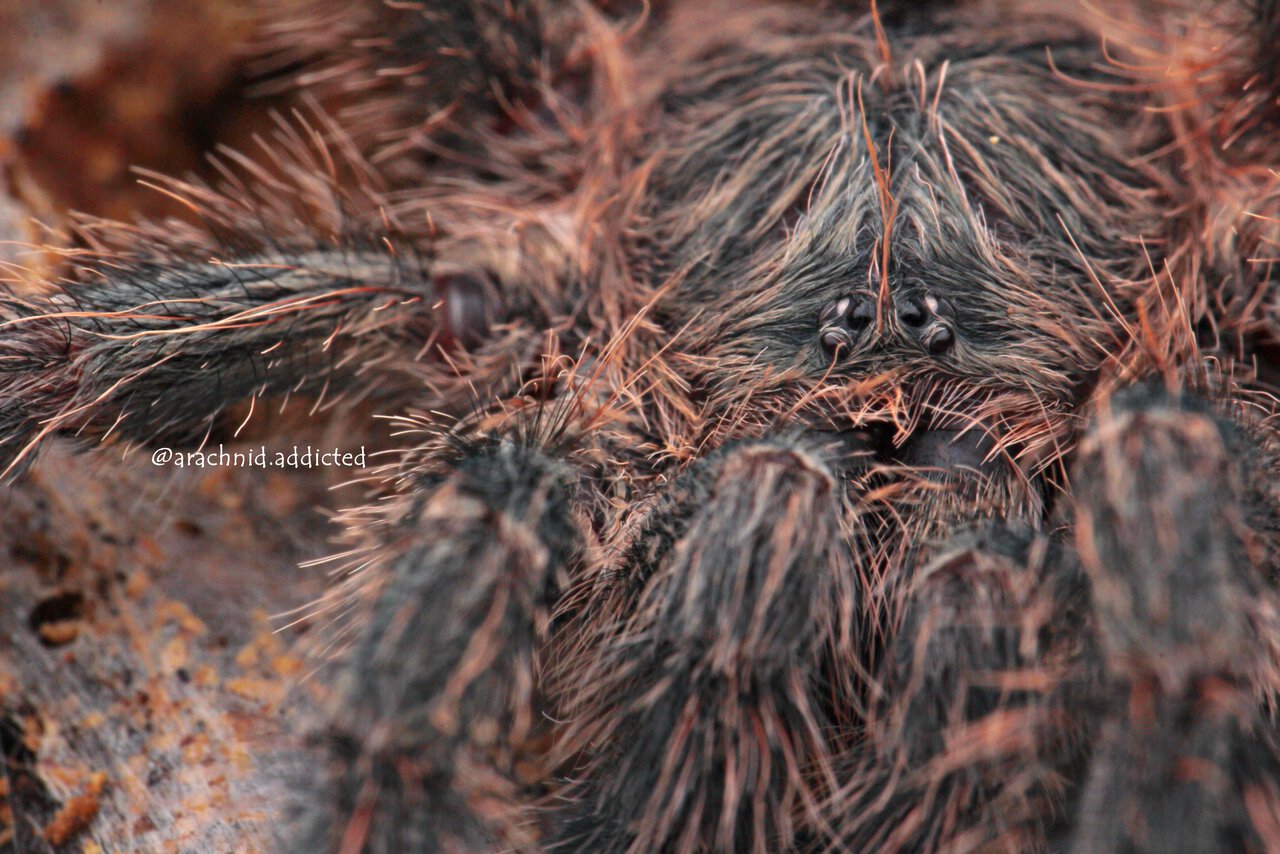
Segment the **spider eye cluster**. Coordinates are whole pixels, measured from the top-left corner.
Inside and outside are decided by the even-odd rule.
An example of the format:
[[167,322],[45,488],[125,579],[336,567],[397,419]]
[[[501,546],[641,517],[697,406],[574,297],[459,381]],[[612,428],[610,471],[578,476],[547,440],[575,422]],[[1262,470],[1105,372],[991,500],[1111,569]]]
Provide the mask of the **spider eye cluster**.
[[887,311],[882,312],[881,323],[877,323],[876,295],[868,293],[846,295],[830,301],[820,311],[818,320],[820,345],[830,357],[840,351],[848,352],[858,347],[878,345],[891,338],[916,345],[935,357],[944,355],[952,349],[956,340],[954,313],[949,304],[928,292],[903,294],[893,297]]

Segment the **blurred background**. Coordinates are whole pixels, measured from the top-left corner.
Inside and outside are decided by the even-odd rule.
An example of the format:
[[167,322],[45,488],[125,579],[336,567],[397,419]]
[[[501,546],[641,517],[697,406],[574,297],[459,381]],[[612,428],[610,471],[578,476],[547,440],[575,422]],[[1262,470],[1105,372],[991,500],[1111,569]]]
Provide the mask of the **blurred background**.
[[[344,502],[331,488],[353,474],[342,470],[279,471],[246,469],[178,471],[153,467],[145,452],[126,453],[118,446],[81,453],[55,441],[16,485],[0,487],[0,852],[239,851],[272,849],[286,795],[296,753],[322,693],[317,679],[291,691],[306,666],[295,650],[306,623],[281,631],[288,613],[314,600],[326,586],[325,569],[299,566],[332,551],[330,513]],[[63,273],[64,257],[44,247],[75,248],[61,229],[71,212],[117,219],[191,217],[184,205],[139,183],[140,169],[178,176],[214,177],[206,155],[222,145],[245,150],[291,102],[288,87],[271,85],[282,69],[261,68],[253,57],[262,35],[248,2],[229,0],[0,0],[0,279],[17,292],[48,289]],[[277,435],[271,422],[257,419],[250,445]],[[330,437],[291,433],[289,443]]]

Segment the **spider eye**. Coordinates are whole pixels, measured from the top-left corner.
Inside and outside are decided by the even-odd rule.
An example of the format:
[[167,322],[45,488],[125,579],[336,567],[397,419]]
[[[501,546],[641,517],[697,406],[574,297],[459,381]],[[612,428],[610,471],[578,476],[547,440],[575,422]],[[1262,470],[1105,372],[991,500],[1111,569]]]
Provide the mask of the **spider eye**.
[[954,334],[945,324],[936,324],[924,335],[924,343],[930,354],[935,355],[941,355],[952,347],[954,340]]
[[490,331],[496,290],[490,278],[482,273],[471,271],[462,271],[437,274],[432,280],[443,331],[447,339],[454,341],[468,350],[482,343]]
[[868,329],[875,317],[875,306],[871,298],[865,295],[844,297],[827,304],[819,316],[819,337],[822,345],[829,353],[833,353],[839,348],[850,349],[861,335]]
[[919,298],[911,297],[899,301],[897,305],[898,317],[902,324],[911,328],[917,328],[923,325],[927,316],[927,308]]
[[857,332],[861,332],[870,326],[875,318],[875,305],[873,300],[865,296],[856,301],[848,314],[848,321],[851,327]]

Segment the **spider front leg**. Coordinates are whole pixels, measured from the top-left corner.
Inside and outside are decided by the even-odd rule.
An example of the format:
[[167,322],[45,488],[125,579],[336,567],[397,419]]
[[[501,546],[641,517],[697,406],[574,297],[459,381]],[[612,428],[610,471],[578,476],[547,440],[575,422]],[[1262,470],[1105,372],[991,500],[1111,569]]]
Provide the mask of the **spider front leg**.
[[853,571],[845,553],[840,479],[822,449],[779,439],[738,445],[723,451],[687,476],[649,522],[620,577],[620,596],[632,604],[621,626],[613,626],[595,660],[571,677],[580,694],[569,704],[574,717],[568,743],[591,758],[585,768],[577,768],[579,801],[567,807],[555,850],[636,852],[787,851],[812,832],[821,791],[831,784],[828,711],[823,704],[822,658],[828,648],[852,649]]
[[0,305],[4,334],[0,347],[0,467],[27,462],[41,438],[59,433],[98,439],[113,433],[135,441],[195,442],[208,434],[220,412],[251,397],[302,394],[320,397],[399,383],[401,398],[411,386],[421,389],[422,377],[410,378],[415,356],[456,338],[474,346],[487,336],[498,294],[480,274],[435,275],[386,251],[372,248],[260,253],[220,262],[161,250],[120,254],[84,275],[95,282],[69,285],[61,295],[46,299],[5,298]]
[[958,530],[925,552],[933,555],[906,575],[902,616],[894,632],[880,686],[882,694],[864,738],[844,764],[843,784],[826,805],[838,833],[833,849],[861,851],[1039,851],[1064,792],[1060,773],[1078,757],[1083,725],[1067,705],[1080,681],[1088,650],[1079,641],[1087,590],[1070,553],[1025,529],[999,526]]
[[1274,715],[1261,707],[1280,688],[1275,651],[1278,605],[1274,587],[1276,568],[1276,456],[1260,425],[1228,420],[1202,401],[1139,387],[1107,401],[1082,446],[1076,472],[1078,550],[1092,587],[1094,611],[1106,677],[1105,714],[1082,797],[1073,851],[1185,852],[1274,851],[1280,848],[1280,756]]
[[[561,304],[556,264],[535,260],[557,255],[553,240],[535,222],[517,230],[508,221],[468,221],[455,211],[429,240],[404,235],[385,212],[385,203],[367,184],[376,183],[366,165],[299,136],[308,129],[285,125],[265,148],[264,156],[285,174],[277,176],[237,155],[245,176],[228,168],[219,188],[169,181],[170,194],[184,198],[206,223],[204,230],[171,222],[133,225],[103,221],[84,222],[74,234],[92,249],[66,250],[66,279],[55,295],[0,294],[0,472],[11,474],[30,462],[41,440],[53,435],[177,444],[201,442],[219,425],[237,432],[236,422],[218,423],[223,412],[249,401],[247,419],[258,396],[273,398],[282,407],[294,395],[313,399],[313,409],[341,395],[373,398],[393,411],[411,400],[427,409],[465,410],[467,401],[495,395],[512,381],[512,365],[537,356],[538,333],[551,326]],[[335,161],[362,178],[357,191],[345,188],[334,174]]]
[[497,440],[468,449],[443,475],[411,474],[397,519],[382,535],[389,567],[347,657],[326,739],[329,762],[323,787],[307,795],[307,812],[293,850],[300,852],[480,852],[533,849],[537,835],[521,811],[527,797],[515,775],[515,765],[540,724],[534,657],[547,625],[558,575],[577,561],[582,540],[572,517],[570,470],[535,449]]

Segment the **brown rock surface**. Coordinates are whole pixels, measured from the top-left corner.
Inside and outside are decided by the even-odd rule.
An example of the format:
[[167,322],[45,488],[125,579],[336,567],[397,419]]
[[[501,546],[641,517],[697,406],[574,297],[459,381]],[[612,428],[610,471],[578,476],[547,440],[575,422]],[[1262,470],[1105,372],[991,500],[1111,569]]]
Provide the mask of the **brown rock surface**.
[[[55,442],[15,485],[0,488],[0,851],[236,851],[272,849],[299,746],[321,690],[293,650],[302,630],[274,617],[312,601],[324,588],[324,569],[299,569],[299,562],[326,554],[331,530],[320,509],[335,506],[328,487],[345,472],[157,469],[142,451],[96,450],[80,453]],[[27,244],[54,240],[68,210],[125,219],[182,214],[171,200],[136,183],[135,165],[173,174],[202,169],[204,154],[220,141],[241,146],[280,102],[242,101],[243,47],[252,30],[240,3],[212,0],[163,3],[144,0],[8,0],[0,5],[0,280],[36,288],[58,275],[52,257]]]

